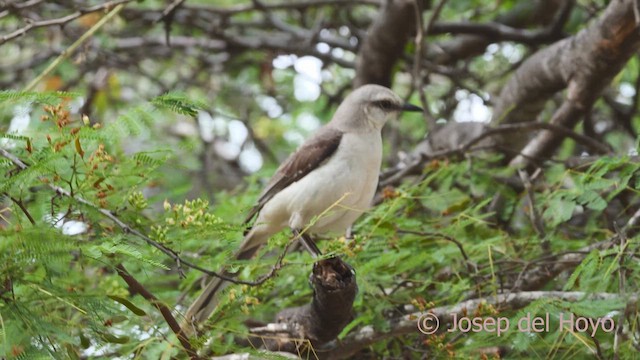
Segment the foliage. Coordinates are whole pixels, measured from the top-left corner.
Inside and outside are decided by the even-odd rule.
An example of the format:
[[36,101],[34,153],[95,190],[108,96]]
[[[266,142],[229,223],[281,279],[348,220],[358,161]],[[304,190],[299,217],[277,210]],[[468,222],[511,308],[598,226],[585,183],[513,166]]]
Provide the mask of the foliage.
[[[121,12],[73,52],[64,51],[114,8],[111,1],[94,0],[82,2],[15,1],[0,5],[0,47],[3,51],[1,85],[0,108],[0,359],[94,358],[149,359],[187,358],[187,352],[155,305],[161,303],[171,309],[178,323],[205,280],[203,272],[190,265],[217,272],[223,264],[249,283],[273,270],[290,233],[279,234],[251,261],[230,260],[242,239],[242,220],[278,164],[321,124],[327,122],[359,73],[358,60],[371,25],[385,8],[368,1],[127,1]],[[640,278],[638,223],[640,196],[638,117],[640,60],[633,56],[574,130],[612,149],[608,155],[594,154],[584,143],[568,140],[529,173],[530,187],[504,157],[483,148],[422,159],[416,171],[378,192],[376,205],[355,223],[353,239],[337,237],[318,243],[326,253],[340,256],[356,269],[359,288],[353,319],[339,337],[344,343],[362,334],[386,335],[351,358],[608,358],[637,359],[640,313],[636,305]],[[612,1],[573,1],[565,18],[558,13],[559,1],[457,1],[415,2],[425,6],[423,55],[411,38],[390,69],[391,87],[409,102],[425,106],[426,114],[408,114],[384,128],[384,171],[403,170],[427,136],[438,139],[435,124],[488,120],[503,88],[522,64],[560,38],[576,34],[597,21]],[[307,281],[314,260],[302,251],[289,251],[276,275],[257,286],[233,285],[226,289],[203,337],[190,337],[190,344],[204,355],[248,352],[268,356],[243,341],[249,333],[244,321],[273,322],[279,310],[308,303],[312,295]],[[531,302],[488,303],[466,315],[508,318],[512,326],[507,333],[445,331],[428,337],[414,330],[395,333],[398,322],[407,314],[525,290],[543,291],[546,295]],[[565,79],[549,79],[549,74],[533,73],[519,90],[550,80],[551,88],[527,94],[527,105],[545,104],[535,121],[550,122],[569,95],[589,93],[589,89],[565,87]],[[601,329],[594,333],[569,328],[561,320],[567,316],[614,320],[617,334]],[[549,331],[519,332],[515,326],[522,318],[548,318]],[[121,265],[159,300],[150,301],[117,274]],[[56,59],[61,62],[30,91],[21,91]],[[174,13],[158,22],[169,3],[180,4]],[[506,133],[507,140],[535,135]],[[396,35],[393,25],[381,33],[388,37]],[[608,75],[582,82],[601,84]],[[580,294],[564,300],[551,294]],[[614,51],[619,42],[601,42]],[[21,36],[6,37],[27,28]]]
[[[2,192],[13,200],[3,212],[7,225],[0,242],[2,270],[2,352],[14,358],[102,356],[174,356],[180,354],[175,339],[152,305],[139,296],[130,293],[113,268],[124,263],[159,299],[172,306],[182,291],[193,288],[202,274],[190,269],[184,281],[176,271],[177,264],[103,216],[97,209],[77,201],[81,199],[113,211],[121,219],[160,243],[210,269],[226,262],[241,238],[238,214],[246,209],[259,190],[255,183],[242,193],[218,193],[215,207],[200,199],[175,204],[150,191],[162,185],[174,153],[165,149],[125,153],[122,141],[149,131],[145,117],[157,117],[156,109],[141,107],[104,126],[90,124],[69,113],[67,93],[54,105],[47,94],[35,99],[28,94],[6,94],[4,101],[43,100],[41,121],[30,135],[5,137],[13,144],[12,152],[29,166],[21,171],[5,159]],[[496,185],[496,175],[482,170],[488,165],[481,157],[469,162],[432,161],[418,182],[384,192],[384,200],[357,224],[353,241],[341,238],[321,245],[331,253],[342,255],[357,271],[360,290],[355,309],[357,316],[343,337],[367,324],[379,331],[387,331],[394,308],[405,303],[424,308],[460,302],[473,290],[489,295],[501,289],[526,269],[522,265],[544,257],[543,239],[550,242],[554,252],[574,250],[614,235],[603,227],[605,206],[623,192],[635,193],[638,164],[623,158],[602,157],[583,171],[557,169],[548,172],[534,195],[537,212],[544,214],[546,238],[531,235],[535,232],[526,220],[507,232],[495,226],[486,210],[491,193],[504,192],[517,208],[523,203],[506,185]],[[235,286],[226,292],[219,311],[210,322],[212,342],[199,344],[218,352],[236,351],[233,339],[247,334],[240,320],[251,318],[269,322],[277,310],[307,302],[310,295],[305,279],[312,260],[305,253],[289,253],[278,276],[259,287]],[[636,240],[604,251],[592,251],[566,280],[556,279],[558,286],[587,293],[634,293],[640,274],[637,261],[621,261],[628,256],[624,249],[637,247]],[[513,343],[516,354],[589,353],[593,350],[588,334],[559,330],[528,336],[513,330],[504,335],[500,343]],[[548,300],[535,302],[518,312],[487,309],[488,313],[511,317],[513,323],[526,314],[552,314],[554,328],[559,313],[581,316],[619,316],[620,301],[584,301],[570,303]],[[495,334],[480,333],[461,337],[434,337],[423,343],[422,351],[445,357],[473,357],[476,351],[495,344]],[[238,264],[244,278],[254,279],[269,270],[287,235],[274,238],[256,261]],[[378,343],[371,350],[379,354],[392,357],[411,337],[400,342]],[[613,348],[612,334],[599,331],[595,338],[604,352]],[[57,196],[53,186],[68,190],[73,197]],[[635,353],[628,341],[622,345],[623,355]],[[571,222],[585,222],[578,230],[571,230]],[[72,232],[71,225],[84,224],[83,231]],[[179,113],[190,106],[181,99]],[[627,283],[618,285],[622,270]],[[151,102],[165,102],[166,96]],[[460,242],[462,250],[450,238]]]

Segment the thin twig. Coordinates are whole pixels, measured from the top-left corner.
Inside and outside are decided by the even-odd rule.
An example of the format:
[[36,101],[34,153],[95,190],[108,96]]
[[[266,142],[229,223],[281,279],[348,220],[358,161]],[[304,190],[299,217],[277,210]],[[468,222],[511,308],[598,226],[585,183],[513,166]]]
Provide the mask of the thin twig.
[[[60,18],[38,21],[32,22],[27,25],[1,37],[0,38],[0,45],[1,45],[8,41],[24,35],[31,30],[43,27],[56,26],[62,26],[86,14],[101,11],[105,11],[111,9],[116,6],[128,3],[135,0],[115,0],[113,1],[109,1],[105,3],[82,9],[66,16]],[[13,5],[17,7],[20,5]]]
[[422,8],[418,0],[414,0],[413,4],[414,4],[416,20],[416,30],[413,71],[413,77],[412,88],[417,89],[423,110],[423,115],[427,121],[430,130],[434,129],[436,125],[436,120],[430,110],[424,87],[424,78],[428,79],[428,73],[423,75],[421,70],[423,53],[423,44],[429,33],[433,27],[441,12],[448,0],[441,0],[433,11],[429,21],[425,29],[423,23],[422,12]]
[[24,203],[20,200],[16,199],[5,192],[4,194],[10,198],[22,211],[26,216],[31,223],[32,225],[36,225],[36,223],[34,219],[27,209],[24,205]]
[[164,20],[168,17],[173,15],[173,13],[187,0],[174,0],[173,2],[162,11],[161,16],[157,19],[155,21],[156,23]]
[[592,244],[580,249],[580,252],[568,253],[562,256],[558,255],[554,258],[556,259],[549,264],[543,264],[532,269],[523,274],[520,278],[521,280],[519,284],[514,284],[514,290],[529,290],[538,289],[563,272],[574,268],[583,261],[587,254],[594,250],[602,250],[610,248],[620,241],[622,236],[627,237],[628,234],[640,219],[640,207],[634,214],[627,222],[624,227],[608,239]]
[[[65,196],[73,199],[77,202],[93,209],[114,222],[124,233],[133,235],[145,241],[146,243],[159,250],[176,262],[179,272],[182,265],[202,272],[207,275],[217,277],[232,283],[251,286],[256,286],[262,284],[275,275],[278,270],[284,266],[282,260],[290,244],[293,240],[286,246],[277,263],[272,267],[271,271],[254,281],[249,281],[239,280],[202,267],[180,257],[177,252],[153,240],[122,221],[109,210],[102,208],[79,196],[74,196],[67,190],[51,184],[47,184],[51,189],[55,191],[57,195]],[[4,149],[0,148],[0,155],[10,160],[22,170],[26,169],[29,167],[18,158]]]
[[397,229],[396,231],[401,234],[409,234],[421,236],[430,238],[439,239],[443,239],[450,242],[454,243],[458,248],[461,254],[465,261],[465,263],[470,274],[473,273],[476,275],[476,279],[478,274],[478,269],[476,265],[472,262],[466,253],[464,247],[462,243],[456,239],[448,235],[440,233],[432,232],[427,232],[411,230],[403,229]]
[[[626,281],[624,270],[624,254],[629,243],[624,229],[619,229],[618,224],[614,221],[614,227],[620,240],[620,246],[618,274],[619,274],[618,278],[619,292],[621,295],[625,295]],[[624,329],[624,324],[626,317],[626,308],[620,315],[617,322],[614,337],[614,354],[613,359],[619,359],[619,349],[621,341],[621,336]]]
[[[29,91],[33,89],[36,85],[65,59],[69,56],[83,43],[112,18],[122,10],[127,1],[121,1],[120,3],[94,25],[77,40],[68,48],[61,53],[49,66],[26,86],[24,90]],[[3,43],[0,39],[0,45]]]
[[171,329],[176,335],[178,339],[191,359],[197,359],[199,358],[196,351],[191,345],[188,339],[184,334],[179,324],[167,306],[156,297],[131,275],[122,264],[118,264],[116,268],[118,275],[126,282],[133,292],[138,293],[144,297],[148,301],[159,310],[165,320]]
[[[516,132],[527,129],[536,130],[550,130],[568,137],[587,146],[596,152],[606,154],[610,153],[610,149],[605,145],[587,136],[577,133],[572,130],[565,127],[548,123],[530,122],[525,123],[507,124],[489,128],[474,138],[456,148],[437,151],[430,154],[421,154],[421,156],[414,156],[410,163],[398,165],[395,168],[384,171],[380,185],[382,187],[392,184],[408,174],[412,173],[428,160],[448,157],[457,155],[461,155],[471,151],[475,151],[479,149],[490,148],[494,146],[486,146],[474,147],[483,140],[500,134]],[[524,153],[519,156],[527,157]]]
[[543,222],[541,217],[538,213],[535,204],[535,198],[532,183],[532,179],[542,172],[539,167],[535,172],[533,176],[529,176],[526,170],[522,169],[517,169],[525,189],[525,193],[529,207],[529,218],[535,230],[542,242],[542,248],[545,253],[550,252],[550,244],[547,240]]

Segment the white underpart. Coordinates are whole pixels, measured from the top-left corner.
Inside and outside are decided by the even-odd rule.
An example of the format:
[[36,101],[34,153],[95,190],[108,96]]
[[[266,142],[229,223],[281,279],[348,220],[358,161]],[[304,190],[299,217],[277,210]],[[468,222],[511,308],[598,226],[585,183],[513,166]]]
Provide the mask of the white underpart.
[[[370,207],[376,190],[381,162],[382,144],[380,132],[374,130],[365,134],[345,133],[337,150],[327,162],[298,181],[292,184],[274,196],[262,209],[256,223],[264,231],[273,233],[288,227],[296,229],[303,229],[311,224],[310,233],[342,233],[365,211]],[[367,158],[354,157],[353,153],[368,154]]]

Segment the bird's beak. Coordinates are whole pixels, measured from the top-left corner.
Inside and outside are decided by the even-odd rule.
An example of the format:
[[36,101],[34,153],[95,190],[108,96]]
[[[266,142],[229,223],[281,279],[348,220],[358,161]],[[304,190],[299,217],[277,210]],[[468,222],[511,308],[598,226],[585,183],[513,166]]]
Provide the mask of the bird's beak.
[[405,103],[402,107],[402,111],[415,112],[423,112],[423,109],[420,107],[409,103]]

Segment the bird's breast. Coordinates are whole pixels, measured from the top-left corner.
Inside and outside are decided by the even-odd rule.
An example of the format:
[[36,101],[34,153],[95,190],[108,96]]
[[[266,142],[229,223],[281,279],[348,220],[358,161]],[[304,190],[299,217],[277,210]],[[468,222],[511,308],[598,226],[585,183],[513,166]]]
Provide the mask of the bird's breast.
[[314,229],[318,232],[333,231],[343,231],[349,226],[365,211],[370,207],[378,183],[382,154],[382,142],[379,132],[368,134],[344,134],[339,147],[334,155],[325,165],[319,168],[313,178],[327,180],[322,184],[309,184],[308,189],[313,191],[313,196],[308,200],[320,206],[314,207],[313,214],[307,213],[305,217],[309,219],[325,213],[324,217],[319,219]]
[[344,133],[338,148],[328,160],[298,181],[292,184],[277,194],[265,205],[257,221],[275,224],[279,227],[286,225],[296,228],[303,228],[312,221],[316,221],[311,228],[313,232],[321,233],[330,232],[342,232],[370,207],[378,183],[382,154],[382,144],[380,132],[363,134]]

